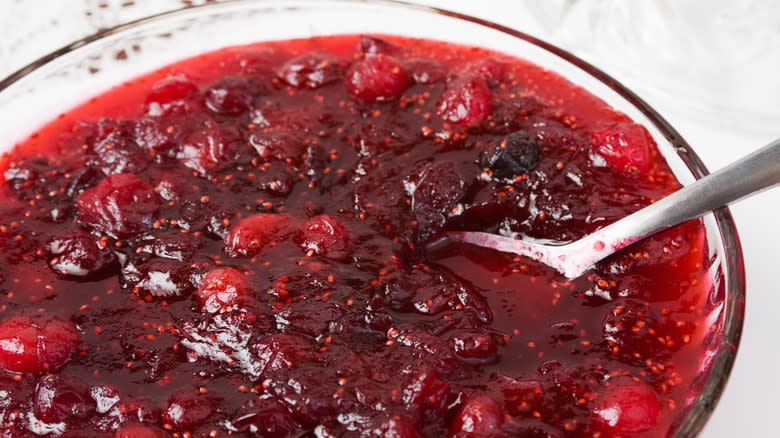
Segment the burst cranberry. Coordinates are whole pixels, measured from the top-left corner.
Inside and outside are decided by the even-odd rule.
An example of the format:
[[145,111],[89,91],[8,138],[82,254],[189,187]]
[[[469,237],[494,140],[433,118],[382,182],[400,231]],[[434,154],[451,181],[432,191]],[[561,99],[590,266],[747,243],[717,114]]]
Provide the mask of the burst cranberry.
[[346,73],[346,87],[349,94],[361,100],[368,102],[389,100],[402,94],[408,86],[408,75],[400,62],[389,56],[379,55],[368,57],[352,65]]
[[134,175],[130,174],[115,174],[107,177],[96,186],[83,192],[77,197],[76,202],[81,223],[93,230],[121,238],[145,231],[151,228],[160,205],[154,192],[147,184]]
[[216,113],[234,115],[238,114],[250,108],[258,91],[258,85],[246,77],[238,76],[228,76],[218,80],[207,89],[205,93],[206,103],[209,108]]
[[487,438],[501,435],[500,428],[504,421],[504,413],[503,409],[499,403],[489,396],[485,394],[479,394],[469,398],[464,405],[460,408],[451,425],[449,433],[451,437],[466,438]]
[[95,410],[96,404],[90,394],[90,386],[75,377],[55,376],[50,375],[41,379],[37,386],[33,399],[33,412],[38,419],[48,423],[56,423],[72,419],[88,418]]
[[643,172],[648,169],[650,161],[650,144],[649,135],[644,127],[630,122],[619,122],[603,125],[591,132],[590,137],[591,149],[597,154],[613,169],[618,172],[638,171]]
[[137,424],[135,425],[125,426],[119,430],[114,434],[114,438],[164,438],[168,435],[161,430],[154,427]]
[[291,220],[288,216],[281,214],[275,214],[261,213],[242,219],[227,232],[224,239],[225,250],[228,255],[232,257],[250,257],[257,254],[267,246],[274,244],[278,241],[287,237],[290,231]]
[[158,81],[152,88],[146,99],[146,111],[149,115],[156,116],[171,112],[183,112],[198,108],[201,99],[198,88],[195,84],[186,78],[180,76],[176,76]]
[[279,77],[289,85],[300,88],[305,87],[312,88],[316,88],[339,80],[343,74],[343,65],[341,60],[327,55],[312,53],[302,55],[287,62],[280,68],[278,73]]
[[117,259],[107,247],[100,247],[94,237],[81,229],[73,229],[56,234],[47,244],[46,249],[49,256],[49,265],[56,273],[67,276],[84,277],[100,271],[105,267],[110,265]]
[[597,420],[605,427],[605,431],[617,435],[625,436],[649,430],[654,426],[661,408],[655,392],[648,384],[641,381],[636,381],[627,377],[615,378],[597,397],[593,410]]
[[272,371],[291,368],[296,366],[302,361],[311,355],[313,348],[312,344],[309,340],[302,336],[288,333],[280,333],[266,337],[253,346],[252,350],[257,358],[261,366],[261,370],[265,370]]
[[80,334],[73,323],[51,316],[18,316],[7,319],[0,324],[0,367],[8,371],[23,373],[36,373],[53,370],[63,365],[70,357],[72,351],[81,341]]
[[179,147],[176,156],[184,166],[194,170],[203,175],[207,174],[218,167],[232,164],[241,155],[242,149],[247,149],[240,139],[240,133],[233,125],[223,124],[210,125],[196,131],[188,136]]
[[350,238],[348,229],[337,219],[331,216],[323,214],[312,218],[305,222],[298,230],[294,239],[305,251],[333,258],[340,258],[345,256],[349,246]]
[[249,144],[253,146],[261,159],[266,160],[277,160],[289,162],[294,165],[298,165],[303,161],[306,151],[306,145],[305,141],[298,133],[292,132],[276,132],[271,134],[252,134],[249,139]]
[[501,80],[506,69],[506,66],[501,62],[493,58],[484,58],[472,63],[465,68],[465,75],[476,75],[484,79],[489,86],[492,87],[496,86]]
[[190,429],[204,423],[214,413],[216,406],[215,400],[209,394],[194,388],[181,390],[174,393],[169,397],[167,405],[162,415],[162,420],[176,429]]
[[227,267],[225,268],[215,268],[208,272],[200,281],[197,292],[197,297],[203,310],[213,313],[225,306],[231,305],[239,295],[249,295],[250,289],[246,274],[234,268]]
[[473,127],[479,125],[488,115],[492,108],[492,95],[484,80],[479,77],[469,76],[451,83],[442,95],[437,106],[439,113],[444,120],[467,127]]
[[488,361],[496,357],[498,347],[491,333],[484,331],[471,331],[459,333],[451,337],[449,341],[454,353],[459,357],[466,360]]

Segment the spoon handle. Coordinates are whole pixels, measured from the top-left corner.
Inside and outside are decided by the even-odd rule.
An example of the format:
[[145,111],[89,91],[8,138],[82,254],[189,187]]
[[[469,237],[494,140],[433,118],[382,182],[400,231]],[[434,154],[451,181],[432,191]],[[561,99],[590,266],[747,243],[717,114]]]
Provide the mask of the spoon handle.
[[755,152],[689,185],[643,209],[624,218],[588,236],[584,240],[608,243],[614,251],[621,249],[645,237],[696,217],[745,197],[769,188],[780,183],[780,138]]

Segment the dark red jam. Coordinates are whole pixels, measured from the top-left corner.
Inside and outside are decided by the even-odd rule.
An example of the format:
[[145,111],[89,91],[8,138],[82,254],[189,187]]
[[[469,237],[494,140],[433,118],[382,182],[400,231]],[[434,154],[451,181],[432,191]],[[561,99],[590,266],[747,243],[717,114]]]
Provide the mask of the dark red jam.
[[570,281],[538,262],[458,244],[427,252],[425,243],[444,230],[512,231],[529,238],[563,241],[575,240],[670,193],[679,186],[647,131],[584,90],[530,63],[485,50],[424,40],[339,36],[229,48],[177,63],[99,95],[45,126],[4,157],[0,217],[0,421],[4,437],[343,437],[665,437],[684,418],[695,391],[705,338],[719,321],[704,319],[712,268],[702,223],[695,220],[638,244]]

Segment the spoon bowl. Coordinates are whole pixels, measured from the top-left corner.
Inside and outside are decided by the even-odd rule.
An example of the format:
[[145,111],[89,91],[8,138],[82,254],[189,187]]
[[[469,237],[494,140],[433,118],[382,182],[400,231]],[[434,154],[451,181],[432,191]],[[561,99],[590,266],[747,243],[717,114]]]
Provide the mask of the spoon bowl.
[[632,214],[578,240],[558,245],[523,240],[519,235],[501,235],[483,232],[457,231],[443,233],[429,245],[429,249],[440,244],[445,240],[461,242],[529,258],[543,263],[553,268],[568,278],[575,278],[600,261],[636,242],[735,201],[757,193],[780,183],[780,138],[759,150],[723,168]]

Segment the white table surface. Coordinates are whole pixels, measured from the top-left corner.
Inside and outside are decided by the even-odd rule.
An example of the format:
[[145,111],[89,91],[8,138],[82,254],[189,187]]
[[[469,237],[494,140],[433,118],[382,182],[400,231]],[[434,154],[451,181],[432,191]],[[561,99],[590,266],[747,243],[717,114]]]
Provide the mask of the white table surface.
[[[592,33],[560,18],[557,8],[574,4],[576,0],[479,1],[461,0],[422,0],[418,2],[467,13],[498,22],[555,43],[598,66],[635,91],[661,113],[687,139],[710,169],[716,169],[780,136],[780,79],[780,1],[736,2],[744,9],[738,12],[746,22],[738,30],[728,29],[729,52],[705,59],[695,57],[703,53],[693,44],[686,46],[684,42],[713,36],[700,34],[708,28],[673,29],[674,22],[662,19],[660,25],[670,32],[648,36],[650,44],[640,38],[627,38],[627,44],[599,47],[597,39],[611,37],[608,28]],[[741,235],[747,275],[747,295],[746,316],[741,345],[733,372],[721,401],[702,434],[706,438],[779,436],[776,417],[780,404],[780,380],[776,373],[780,364],[780,342],[777,337],[777,311],[780,305],[775,269],[779,269],[780,232],[776,227],[780,213],[780,190],[775,189],[735,204],[731,209]],[[0,0],[0,78],[48,52],[97,29],[164,10],[182,7],[181,0],[138,0],[131,2],[116,0]],[[638,71],[636,62],[668,62],[669,70],[686,67],[687,60],[710,63],[706,66],[712,74],[678,75],[665,82]],[[623,14],[634,21],[659,10],[668,12],[672,0],[656,0],[656,11],[608,9],[612,15]],[[621,26],[619,19],[611,31],[618,37],[639,35],[643,30],[641,25]],[[683,6],[716,8],[724,2],[677,0],[675,14]],[[581,1],[576,7],[597,10],[614,6],[610,0],[594,0],[584,6]],[[664,56],[677,49],[677,59]],[[583,16],[592,18],[596,12],[586,10]],[[769,51],[753,53],[767,44]],[[669,35],[684,39],[679,44]]]

